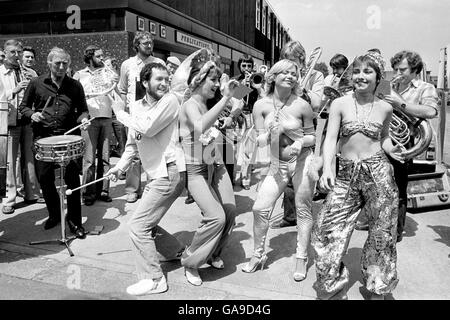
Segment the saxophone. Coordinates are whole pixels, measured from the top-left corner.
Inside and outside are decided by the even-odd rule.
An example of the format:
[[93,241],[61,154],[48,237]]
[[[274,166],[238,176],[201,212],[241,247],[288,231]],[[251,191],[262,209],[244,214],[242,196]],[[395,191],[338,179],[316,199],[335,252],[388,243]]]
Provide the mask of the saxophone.
[[[406,160],[411,159],[424,152],[429,146],[431,142],[433,134],[432,132],[432,128],[428,120],[414,117],[408,114],[401,108],[393,106],[393,114],[389,129],[389,134],[391,138],[396,144],[400,144],[405,150],[405,156]],[[403,76],[398,76],[391,80],[392,91],[398,92],[398,89]]]

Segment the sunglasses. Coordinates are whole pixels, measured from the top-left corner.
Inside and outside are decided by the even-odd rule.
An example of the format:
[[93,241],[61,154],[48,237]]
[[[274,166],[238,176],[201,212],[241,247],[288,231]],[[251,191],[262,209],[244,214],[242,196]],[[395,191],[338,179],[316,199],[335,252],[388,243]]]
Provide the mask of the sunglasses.
[[253,66],[253,64],[249,63],[241,63],[241,67],[244,68],[252,68]]

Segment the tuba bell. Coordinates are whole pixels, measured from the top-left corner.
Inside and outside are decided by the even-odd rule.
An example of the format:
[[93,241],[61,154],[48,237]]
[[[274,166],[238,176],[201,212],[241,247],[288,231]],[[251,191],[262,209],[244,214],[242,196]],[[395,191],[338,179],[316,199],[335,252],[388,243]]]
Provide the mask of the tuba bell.
[[[396,144],[400,144],[405,150],[405,159],[407,160],[411,159],[424,152],[429,146],[432,140],[433,133],[432,132],[432,128],[428,120],[414,117],[406,113],[403,109],[393,105],[393,114],[389,130],[389,134],[391,138]],[[391,80],[391,86],[393,91],[398,92],[398,88],[403,76],[398,76]]]

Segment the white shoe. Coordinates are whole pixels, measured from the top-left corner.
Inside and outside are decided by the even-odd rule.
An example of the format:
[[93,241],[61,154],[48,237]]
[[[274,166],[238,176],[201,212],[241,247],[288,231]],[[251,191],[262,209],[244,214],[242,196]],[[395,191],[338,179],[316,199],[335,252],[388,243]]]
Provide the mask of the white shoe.
[[191,284],[195,286],[199,286],[202,285],[202,280],[199,275],[198,270],[193,268],[189,268],[185,267],[185,274],[187,281]]
[[145,279],[141,280],[137,283],[128,287],[127,287],[126,291],[128,294],[137,296],[144,295],[155,294],[164,292],[168,290],[167,281],[166,283],[166,278],[164,276],[157,282],[151,279]]

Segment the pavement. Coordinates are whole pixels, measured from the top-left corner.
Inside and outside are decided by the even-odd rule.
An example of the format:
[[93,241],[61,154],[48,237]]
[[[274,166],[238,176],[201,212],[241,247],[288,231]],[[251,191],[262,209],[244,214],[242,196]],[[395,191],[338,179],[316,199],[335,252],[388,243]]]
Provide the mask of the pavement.
[[[250,258],[253,247],[253,215],[251,210],[256,194],[257,172],[255,173],[250,191],[235,187],[235,195],[237,206],[236,226],[222,256],[226,269],[218,270],[206,265],[199,271],[204,283],[199,287],[194,287],[185,280],[183,269],[179,262],[164,262],[162,266],[168,281],[169,289],[166,293],[136,298],[125,293],[126,287],[136,282],[131,245],[127,229],[127,222],[137,203],[130,204],[126,202],[123,179],[112,184],[110,194],[113,199],[110,203],[98,201],[92,206],[82,206],[83,222],[87,231],[94,230],[96,226],[104,226],[103,231],[98,235],[88,235],[85,240],[76,239],[69,245],[75,256],[70,257],[64,245],[52,244],[30,245],[33,241],[60,238],[60,227],[44,230],[43,225],[47,217],[46,204],[25,205],[19,197],[15,213],[11,215],[0,214],[0,299],[18,299],[22,300],[45,299],[93,299],[188,300],[313,300],[317,297],[312,287],[316,278],[312,249],[309,249],[308,276],[303,282],[295,282],[292,278],[294,263],[296,228],[270,229],[266,240],[268,261],[264,270],[249,274],[242,272],[241,268]],[[430,299],[445,300],[450,299],[450,208],[439,208],[432,210],[407,215],[404,239],[397,246],[399,284],[389,299],[404,300],[409,299],[426,300]],[[174,203],[160,225],[188,246],[202,218],[196,203],[188,205],[184,203],[186,196],[182,195]],[[350,300],[362,300],[366,298],[359,265],[362,249],[368,233],[355,230],[350,242],[348,252],[344,260],[350,271],[350,282],[348,296]],[[279,199],[272,218],[273,222],[281,217],[281,199]],[[320,210],[321,203],[314,203],[313,211]],[[113,164],[119,159],[112,158]]]

